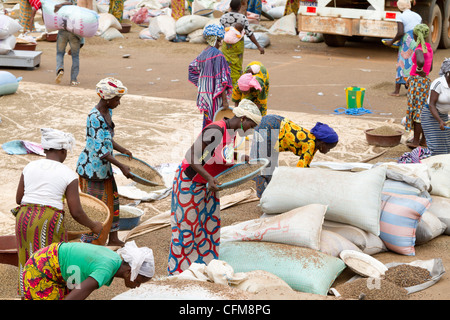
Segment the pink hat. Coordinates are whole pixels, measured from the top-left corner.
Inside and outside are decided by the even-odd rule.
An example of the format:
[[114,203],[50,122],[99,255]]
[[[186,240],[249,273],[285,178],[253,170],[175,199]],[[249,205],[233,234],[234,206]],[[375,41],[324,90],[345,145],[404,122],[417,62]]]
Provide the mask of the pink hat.
[[238,80],[238,85],[240,90],[243,91],[248,91],[252,88],[254,88],[259,91],[261,90],[261,87],[259,83],[255,77],[250,73],[244,73]]

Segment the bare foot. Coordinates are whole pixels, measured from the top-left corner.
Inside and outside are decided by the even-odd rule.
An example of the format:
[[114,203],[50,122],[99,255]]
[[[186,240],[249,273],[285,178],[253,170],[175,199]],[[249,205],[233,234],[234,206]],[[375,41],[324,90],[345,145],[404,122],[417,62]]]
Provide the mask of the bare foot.
[[399,93],[393,92],[388,94],[391,96],[398,97],[401,95]]

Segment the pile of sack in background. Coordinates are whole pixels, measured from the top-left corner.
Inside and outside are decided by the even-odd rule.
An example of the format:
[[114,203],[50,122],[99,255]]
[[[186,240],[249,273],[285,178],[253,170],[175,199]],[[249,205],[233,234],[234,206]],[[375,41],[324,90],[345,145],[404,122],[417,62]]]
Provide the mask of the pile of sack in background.
[[16,38],[15,34],[22,29],[21,25],[14,19],[13,19],[3,14],[0,17],[0,55],[8,54],[10,51],[14,50],[16,43]]

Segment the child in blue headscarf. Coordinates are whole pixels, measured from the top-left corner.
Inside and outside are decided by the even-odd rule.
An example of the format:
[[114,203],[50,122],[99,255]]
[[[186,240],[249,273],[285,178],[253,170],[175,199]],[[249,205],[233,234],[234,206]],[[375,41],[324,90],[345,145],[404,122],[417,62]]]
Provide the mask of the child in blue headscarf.
[[261,122],[255,129],[254,137],[251,149],[250,158],[254,159],[259,158],[267,158],[270,162],[269,166],[262,170],[262,174],[255,178],[256,186],[257,196],[260,197],[271,179],[273,172],[278,165],[278,160],[279,152],[289,151],[300,157],[296,167],[309,167],[316,152],[327,153],[337,145],[339,139],[337,134],[332,128],[325,124],[318,122],[310,131],[281,116],[271,114],[263,117]]

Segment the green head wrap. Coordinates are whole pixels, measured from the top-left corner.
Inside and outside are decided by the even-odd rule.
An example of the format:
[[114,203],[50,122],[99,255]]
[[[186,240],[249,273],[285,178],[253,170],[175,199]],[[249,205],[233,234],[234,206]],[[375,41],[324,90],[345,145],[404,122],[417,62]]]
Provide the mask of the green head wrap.
[[414,26],[413,33],[417,36],[417,40],[422,46],[423,52],[426,53],[427,53],[427,49],[426,45],[425,38],[427,38],[429,34],[429,27],[425,24],[418,24],[415,28]]

